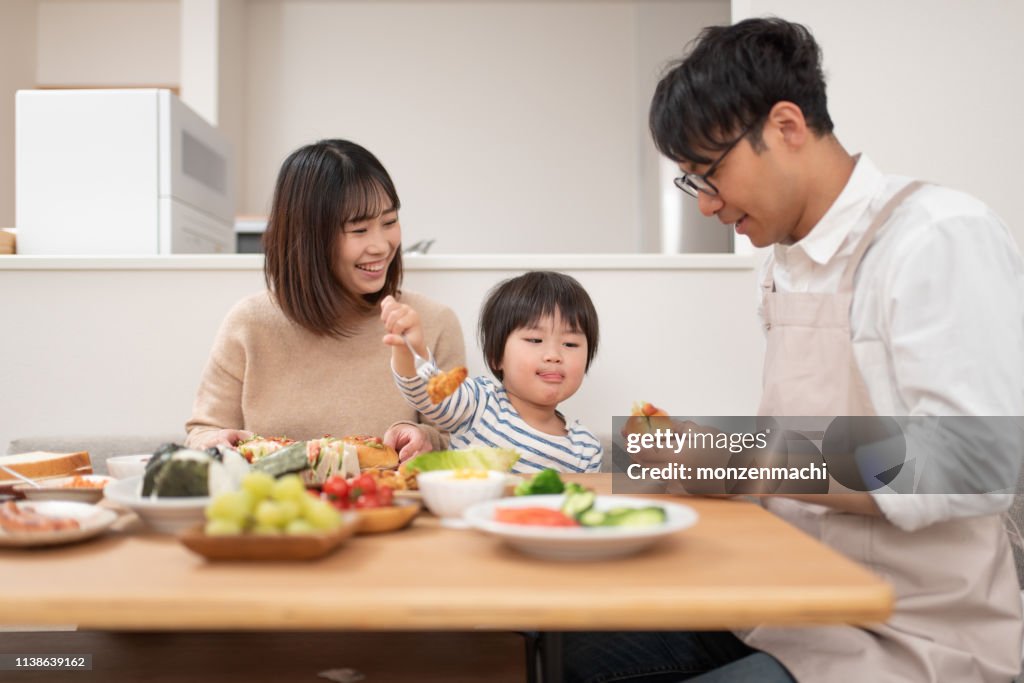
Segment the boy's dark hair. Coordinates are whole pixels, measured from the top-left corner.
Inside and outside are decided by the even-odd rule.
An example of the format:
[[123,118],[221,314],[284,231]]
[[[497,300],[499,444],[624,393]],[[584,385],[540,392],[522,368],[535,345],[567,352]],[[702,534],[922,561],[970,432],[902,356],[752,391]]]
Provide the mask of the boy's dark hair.
[[557,313],[573,332],[583,333],[587,342],[587,371],[596,354],[599,337],[598,316],[590,297],[577,280],[567,275],[549,271],[532,271],[500,283],[492,289],[482,307],[479,325],[479,336],[487,366],[500,381],[504,376],[500,368],[507,340],[514,330],[536,324],[543,318]]
[[265,280],[285,315],[292,321],[315,334],[341,337],[350,335],[355,318],[372,310],[384,296],[396,294],[400,289],[403,272],[401,252],[396,252],[388,269],[382,291],[365,295],[349,292],[334,277],[332,266],[346,222],[365,220],[400,208],[400,202],[392,180],[379,160],[365,148],[347,140],[327,139],[299,148],[284,161],[278,176],[266,231],[263,237],[265,256]]
[[760,149],[763,123],[776,102],[789,101],[800,107],[809,127],[820,136],[832,133],[833,125],[827,109],[826,87],[821,66],[821,50],[806,26],[775,18],[753,18],[728,26],[714,26],[703,29],[688,55],[673,65],[658,84],[651,104],[649,124],[658,151],[674,161],[704,164],[713,161],[705,153],[724,150],[743,130],[750,128],[750,140],[755,149]]

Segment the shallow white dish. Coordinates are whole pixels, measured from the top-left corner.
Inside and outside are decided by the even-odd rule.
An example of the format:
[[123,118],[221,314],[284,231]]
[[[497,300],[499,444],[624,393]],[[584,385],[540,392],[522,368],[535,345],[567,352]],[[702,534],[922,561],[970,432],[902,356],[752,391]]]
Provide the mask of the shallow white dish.
[[121,479],[143,475],[147,463],[152,458],[152,454],[136,454],[134,455],[123,455],[109,457],[105,462],[109,474],[115,478]]
[[140,494],[142,477],[138,476],[114,481],[105,488],[105,496],[113,503],[131,509],[149,526],[154,530],[163,533],[175,534],[205,521],[204,511],[210,501],[210,497],[198,497],[142,498]]
[[619,507],[662,507],[666,513],[666,521],[660,525],[647,527],[549,527],[502,523],[494,520],[495,509],[513,507],[545,507],[560,510],[565,495],[524,496],[488,501],[474,505],[465,511],[464,518],[470,526],[497,537],[521,552],[545,559],[564,560],[589,560],[613,558],[632,554],[652,545],[661,539],[694,525],[698,519],[697,513],[689,506],[646,498],[611,495],[597,496],[594,507],[603,511]]
[[54,545],[74,542],[97,536],[116,521],[118,515],[112,510],[80,502],[52,501],[21,501],[16,503],[19,508],[28,508],[42,515],[57,518],[70,518],[78,520],[80,528],[59,531],[13,532],[0,529],[0,547],[28,547]]
[[[103,487],[68,488],[66,485],[71,483],[77,477],[68,475],[68,477],[52,478],[38,481],[40,487],[35,487],[27,483],[18,484],[12,488],[29,500],[61,500],[85,503],[92,503],[99,502],[103,497]],[[91,481],[109,483],[113,481],[112,477],[100,475],[77,475],[78,477]]]

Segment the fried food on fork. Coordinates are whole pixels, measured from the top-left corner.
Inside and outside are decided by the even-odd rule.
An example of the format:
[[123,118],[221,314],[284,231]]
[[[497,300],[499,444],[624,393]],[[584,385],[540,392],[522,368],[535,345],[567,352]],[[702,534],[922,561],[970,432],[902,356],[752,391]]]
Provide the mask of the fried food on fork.
[[453,394],[457,389],[465,380],[468,374],[467,368],[462,366],[458,366],[449,371],[441,373],[430,378],[428,382],[426,390],[431,402],[435,404],[439,403],[447,397]]

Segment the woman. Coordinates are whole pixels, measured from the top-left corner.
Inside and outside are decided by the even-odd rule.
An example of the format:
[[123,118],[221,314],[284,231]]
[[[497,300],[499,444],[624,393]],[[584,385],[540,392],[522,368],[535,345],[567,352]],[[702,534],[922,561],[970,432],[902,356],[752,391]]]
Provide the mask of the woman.
[[295,151],[285,160],[278,177],[264,241],[267,290],[236,303],[220,328],[198,390],[191,418],[186,425],[188,446],[202,448],[219,443],[235,444],[255,434],[303,439],[352,434],[383,435],[384,441],[398,450],[403,460],[421,452],[443,447],[445,439],[435,428],[421,424],[419,414],[408,406],[391,381],[389,349],[379,342],[385,333],[379,312],[379,301],[390,294],[416,309],[425,323],[426,343],[441,368],[464,364],[464,344],[458,320],[451,310],[414,293],[402,292],[401,228],[398,221],[399,199],[389,173],[369,151],[347,140],[324,140]]

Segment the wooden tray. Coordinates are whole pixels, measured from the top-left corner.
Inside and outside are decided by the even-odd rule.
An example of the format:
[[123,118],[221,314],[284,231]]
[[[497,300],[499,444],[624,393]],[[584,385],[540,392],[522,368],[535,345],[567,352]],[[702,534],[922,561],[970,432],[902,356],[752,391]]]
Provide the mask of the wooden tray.
[[233,536],[209,536],[204,533],[203,526],[199,525],[179,534],[178,538],[190,550],[210,560],[245,561],[296,561],[317,559],[332,552],[357,531],[360,523],[357,515],[345,514],[342,526],[330,533],[303,535],[266,535],[244,534]]
[[393,505],[387,507],[360,509],[356,510],[359,518],[358,534],[370,534],[394,531],[402,529],[409,525],[418,514],[422,507],[420,500],[415,498],[396,498]]

